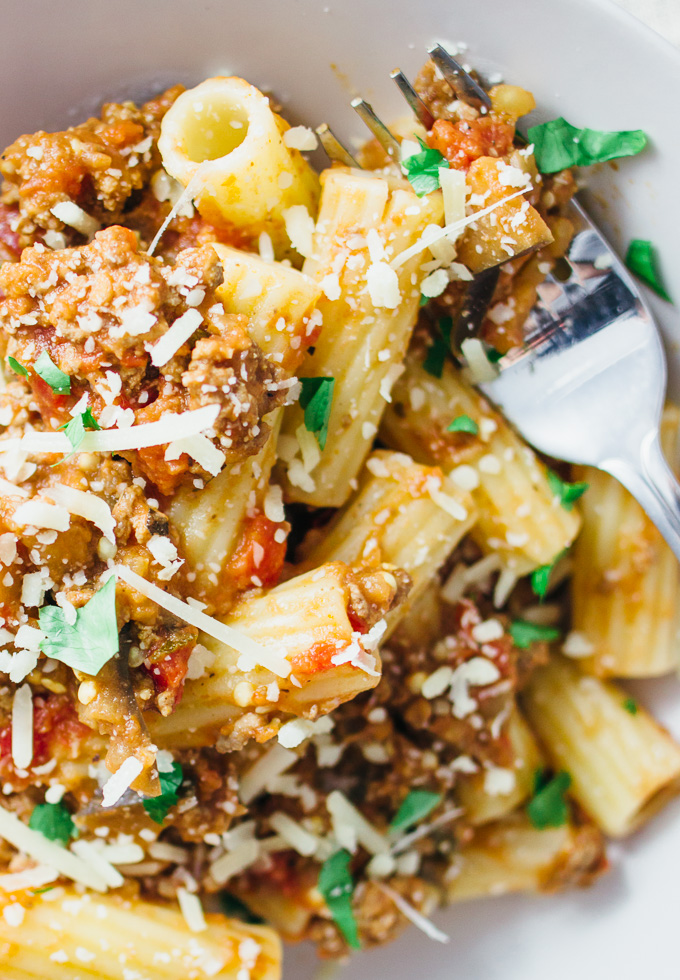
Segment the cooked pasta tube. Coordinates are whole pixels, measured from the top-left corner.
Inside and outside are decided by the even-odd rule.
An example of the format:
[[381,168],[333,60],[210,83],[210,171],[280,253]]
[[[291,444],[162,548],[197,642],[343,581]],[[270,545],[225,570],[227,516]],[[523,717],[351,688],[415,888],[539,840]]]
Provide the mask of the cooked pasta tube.
[[271,109],[269,99],[252,85],[238,77],[213,77],[180,95],[163,119],[158,144],[165,170],[186,187],[194,180],[195,192],[193,196],[202,215],[216,226],[233,230],[244,244],[254,243],[262,233],[269,234],[278,258],[294,255],[286,225],[287,212],[296,206],[309,223],[314,218],[318,197],[318,177],[298,150],[288,146],[284,136],[290,125]]
[[[590,655],[578,660],[583,669],[598,676],[649,677],[672,672],[678,668],[680,648],[680,565],[670,549],[638,503],[612,476],[591,468],[581,468],[577,477],[590,483],[582,503],[583,527],[575,546],[572,585],[573,617],[572,624],[575,635],[569,640],[576,651]],[[675,406],[667,406],[661,428],[662,446],[671,463],[678,462],[677,441],[680,412]]]
[[604,866],[604,853],[601,833],[591,824],[569,824],[540,830],[533,827],[526,816],[519,814],[478,829],[471,843],[463,845],[456,853],[447,875],[446,897],[450,902],[495,896],[515,892],[548,892],[570,885],[588,885]]
[[58,888],[39,896],[22,894],[19,901],[6,901],[0,917],[0,950],[3,980],[75,980],[91,976],[103,980],[125,980],[152,977],[156,980],[240,980],[245,971],[252,980],[278,980],[281,974],[281,945],[277,934],[271,928],[250,925],[218,915],[203,916],[198,900],[187,893],[190,907],[196,906],[198,917],[192,931],[179,908],[139,900],[79,893],[72,889]]
[[528,799],[533,791],[535,772],[544,766],[544,757],[529,726],[519,710],[515,709],[508,719],[507,732],[513,754],[513,763],[499,773],[497,768],[483,769],[467,777],[462,777],[456,789],[467,820],[474,825],[481,825],[503,818]]
[[[395,272],[389,265],[389,260],[416,242],[429,224],[442,222],[442,204],[439,194],[419,198],[403,180],[333,167],[322,175],[322,196],[312,255],[305,263],[304,272],[318,282],[325,292],[318,306],[323,318],[322,333],[300,368],[301,376],[335,378],[326,445],[312,469],[302,473],[284,451],[281,457],[287,460],[286,489],[288,499],[320,506],[341,506],[350,495],[352,481],[357,475],[373,441],[393,383],[398,373],[417,315],[422,277],[423,253],[404,262]],[[283,434],[294,443],[304,422],[303,409],[297,404],[284,412]]]
[[212,745],[221,736],[226,744],[236,748],[251,736],[263,741],[275,734],[285,716],[319,716],[377,684],[380,676],[380,660],[375,650],[384,630],[378,623],[395,603],[401,599],[406,588],[403,575],[387,567],[355,572],[343,563],[333,562],[290,580],[267,593],[242,600],[223,621],[260,644],[270,659],[258,664],[246,662],[234,650],[207,636],[202,641],[215,658],[203,678],[188,681],[179,707],[170,716],[149,722],[155,742],[173,747]]
[[617,838],[628,835],[655,813],[680,789],[680,747],[654,719],[622,690],[614,685],[582,674],[571,662],[556,656],[544,667],[535,672],[526,690],[523,701],[529,721],[541,740],[554,767],[566,770],[572,778],[571,792],[604,832]]
[[305,567],[313,568],[328,561],[343,561],[349,564],[376,564],[383,561],[403,569],[411,578],[412,584],[408,599],[388,616],[389,632],[421,596],[441,565],[474,523],[476,510],[469,495],[446,479],[438,468],[420,466],[404,454],[376,450],[368,459],[355,494],[322,532],[311,532],[300,550]]
[[[421,463],[441,466],[454,482],[470,490],[479,512],[472,535],[485,552],[497,552],[505,565],[520,575],[549,563],[575,539],[581,521],[576,510],[566,511],[551,489],[544,466],[508,425],[466,381],[452,364],[445,362],[441,378],[434,377],[424,369],[421,357],[410,352],[406,359],[406,371],[396,382],[380,430],[380,437],[389,447],[408,453]],[[462,415],[468,416],[478,428],[478,434],[447,431],[451,421]]]
[[[174,496],[168,506],[168,514],[181,539],[182,549],[196,576],[194,594],[217,612],[225,612],[230,607],[234,591],[227,566],[240,542],[245,540],[249,519],[264,512],[272,524],[283,522],[283,512],[277,492],[269,489],[269,478],[276,456],[276,441],[282,413],[280,409],[265,418],[272,430],[266,443],[258,454],[233,467],[227,467],[203,488],[184,487]],[[248,333],[267,355],[292,376],[319,326],[314,311],[320,292],[319,287],[303,274],[280,263],[265,263],[260,257],[215,244],[224,272],[224,281],[218,292],[228,313],[248,316]],[[276,534],[276,526],[267,526],[267,531]],[[261,532],[266,528],[261,520]]]

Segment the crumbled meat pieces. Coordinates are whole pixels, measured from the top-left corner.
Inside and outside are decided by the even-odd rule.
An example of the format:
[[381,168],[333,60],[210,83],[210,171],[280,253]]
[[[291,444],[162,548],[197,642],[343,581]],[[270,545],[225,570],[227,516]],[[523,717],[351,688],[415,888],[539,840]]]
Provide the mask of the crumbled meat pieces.
[[101,116],[62,132],[52,133],[39,132],[22,136],[7,148],[0,159],[0,173],[4,179],[2,199],[6,205],[19,205],[17,228],[22,246],[30,244],[36,228],[63,231],[66,226],[52,212],[54,206],[71,200],[96,220],[109,224],[119,218],[131,194],[143,187],[150,175],[161,164],[156,144],[162,118],[182,91],[182,86],[175,86],[138,109],[132,102],[104,104]]

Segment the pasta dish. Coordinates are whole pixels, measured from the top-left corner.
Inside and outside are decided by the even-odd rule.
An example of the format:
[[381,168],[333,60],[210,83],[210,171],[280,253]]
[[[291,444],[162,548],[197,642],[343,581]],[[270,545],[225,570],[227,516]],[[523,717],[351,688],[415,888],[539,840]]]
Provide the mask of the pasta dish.
[[[567,206],[577,187],[574,167],[640,152],[644,133],[597,133],[556,119],[517,134],[516,123],[536,107],[531,93],[508,83],[489,87],[490,111],[456,97],[430,61],[415,82],[433,125],[408,117],[390,126],[398,153],[374,139],[318,169],[315,131],[286,122],[272,98],[241,78],[211,77],[188,91],[177,85],[142,105],[106,103],[100,114],[62,132],[21,135],[0,157],[0,333],[4,386],[0,396],[0,970],[3,980],[279,979],[282,941],[310,940],[329,959],[391,940],[410,922],[442,944],[449,940],[430,917],[439,904],[511,892],[547,892],[591,883],[606,870],[605,839],[630,835],[680,788],[680,746],[615,679],[658,676],[676,669],[680,576],[675,559],[639,506],[609,475],[540,459],[477,390],[503,354],[522,343],[525,323],[559,269],[573,233]],[[498,282],[479,330],[461,334],[474,281],[498,267]],[[675,461],[680,412],[669,404],[662,423],[665,452]],[[650,242],[631,246],[630,265],[655,286]]]

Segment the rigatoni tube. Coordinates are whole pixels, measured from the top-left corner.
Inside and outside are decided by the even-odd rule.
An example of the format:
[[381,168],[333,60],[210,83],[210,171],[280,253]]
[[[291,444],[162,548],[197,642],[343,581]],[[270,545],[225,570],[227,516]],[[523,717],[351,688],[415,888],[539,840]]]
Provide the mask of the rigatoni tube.
[[604,832],[616,838],[628,835],[655,813],[680,789],[680,747],[671,737],[644,709],[629,698],[626,692],[612,684],[583,674],[574,664],[556,655],[548,664],[535,672],[523,696],[523,703],[531,725],[539,737],[554,768],[568,771],[571,777],[571,793]]
[[[612,476],[591,468],[580,468],[577,479],[589,482],[589,489],[582,499],[583,528],[575,544],[572,589],[574,644],[587,655],[578,662],[584,670],[600,676],[637,677],[659,676],[678,669],[680,656],[680,565],[670,549],[638,503]],[[661,428],[662,445],[671,465],[678,462],[677,445],[680,409],[669,405],[664,412]]]
[[[441,223],[443,208],[440,195],[430,195],[419,199],[404,180],[333,167],[322,174],[322,196],[311,256],[305,263],[303,271],[321,285],[324,295],[317,306],[324,320],[318,341],[300,368],[302,377],[333,377],[335,381],[326,445],[319,460],[305,480],[296,479],[288,466],[286,490],[289,499],[319,506],[341,506],[351,494],[351,482],[357,475],[373,441],[417,317],[424,260],[421,252],[393,271],[388,261],[417,241],[427,225]],[[285,412],[282,433],[294,440],[304,422],[303,410],[295,405]]]

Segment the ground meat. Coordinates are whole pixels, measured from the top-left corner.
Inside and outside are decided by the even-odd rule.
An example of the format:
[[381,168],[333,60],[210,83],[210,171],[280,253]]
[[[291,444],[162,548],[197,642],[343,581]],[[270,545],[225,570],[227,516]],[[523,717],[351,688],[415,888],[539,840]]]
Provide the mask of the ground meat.
[[101,117],[57,133],[39,132],[21,137],[5,150],[0,160],[0,173],[4,179],[2,199],[6,205],[18,205],[19,217],[15,229],[22,245],[29,245],[37,228],[72,232],[51,212],[55,205],[68,201],[74,202],[88,214],[101,223],[111,224],[119,217],[132,193],[142,188],[148,178],[160,165],[157,143],[162,118],[183,89],[176,86],[139,108],[129,101],[121,104],[110,103],[103,106]]

